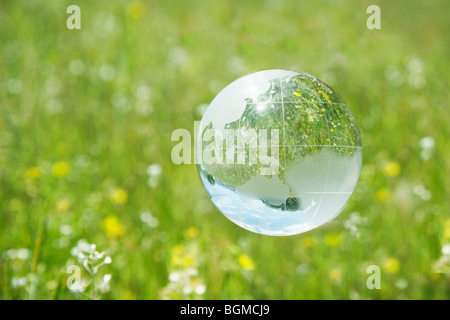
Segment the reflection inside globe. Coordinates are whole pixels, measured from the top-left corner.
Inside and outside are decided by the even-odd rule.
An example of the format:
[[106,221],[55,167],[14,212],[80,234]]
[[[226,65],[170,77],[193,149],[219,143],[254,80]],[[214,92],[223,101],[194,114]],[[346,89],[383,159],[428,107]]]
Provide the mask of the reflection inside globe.
[[198,169],[204,186],[216,207],[233,222],[244,228],[261,234],[282,236],[296,234],[313,229],[334,218],[339,214],[355,188],[360,173],[362,160],[362,147],[359,130],[348,106],[336,92],[319,80],[303,73],[281,70],[269,70],[256,73],[236,80],[220,92],[206,110],[201,122],[196,144],[202,148],[196,151],[196,157],[201,159]]

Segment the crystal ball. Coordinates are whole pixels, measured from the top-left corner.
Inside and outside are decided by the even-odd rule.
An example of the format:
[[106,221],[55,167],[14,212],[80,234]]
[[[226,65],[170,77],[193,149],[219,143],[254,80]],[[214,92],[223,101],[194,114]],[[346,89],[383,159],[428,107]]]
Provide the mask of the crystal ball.
[[360,133],[354,117],[347,103],[328,85],[311,75],[288,70],[266,70],[242,77],[229,84],[211,102],[204,113],[197,130],[195,149],[195,158],[201,180],[214,205],[230,220],[241,227],[256,233],[275,236],[293,235],[311,230],[333,219],[341,212],[356,186],[360,173],[362,161],[362,145]]

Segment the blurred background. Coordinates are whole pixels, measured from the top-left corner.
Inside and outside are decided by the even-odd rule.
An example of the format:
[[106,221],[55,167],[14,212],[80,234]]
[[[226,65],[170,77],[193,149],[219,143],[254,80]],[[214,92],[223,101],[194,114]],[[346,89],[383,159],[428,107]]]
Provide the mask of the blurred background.
[[[223,1],[49,1],[1,0],[0,5],[0,299],[412,299],[450,299],[450,183],[450,136],[448,113],[450,2],[446,1]],[[356,189],[337,221],[316,230],[290,237],[270,237],[251,233],[233,224],[215,209],[203,188],[194,165],[174,165],[171,161],[171,131],[186,127],[193,135],[193,122],[200,119],[207,105],[222,88],[240,76],[266,69],[289,69],[312,74],[330,85],[347,101],[360,127],[363,144],[363,169]],[[381,30],[368,30],[366,8],[374,3],[381,7]],[[74,4],[81,8],[81,31],[66,28],[67,6]],[[380,266],[381,289],[368,289],[368,266]]]

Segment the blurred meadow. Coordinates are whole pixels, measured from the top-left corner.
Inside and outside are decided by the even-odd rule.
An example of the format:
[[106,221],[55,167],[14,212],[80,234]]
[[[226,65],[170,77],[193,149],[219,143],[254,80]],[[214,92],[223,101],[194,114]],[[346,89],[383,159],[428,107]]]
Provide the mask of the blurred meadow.
[[[448,112],[450,1],[300,1],[294,0],[266,1],[49,1],[1,0],[0,5],[0,299],[432,299],[450,299],[450,136]],[[361,130],[363,146],[363,168],[356,190],[335,222],[300,235],[285,237],[262,236],[239,228],[214,208],[201,184],[195,165],[174,165],[171,160],[171,132],[182,127],[193,133],[193,121],[200,120],[205,107],[222,88],[240,76],[266,69],[290,69],[314,75],[334,88],[349,103]],[[368,30],[366,8],[373,3],[381,7],[381,30]],[[81,8],[81,30],[68,30],[66,8],[73,3]],[[380,266],[381,289],[367,289],[370,265]]]

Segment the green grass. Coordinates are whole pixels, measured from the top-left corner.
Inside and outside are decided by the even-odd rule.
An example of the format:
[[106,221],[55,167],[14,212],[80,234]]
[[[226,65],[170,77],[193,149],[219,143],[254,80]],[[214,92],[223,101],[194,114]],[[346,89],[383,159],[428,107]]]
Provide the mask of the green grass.
[[[192,268],[199,272],[186,280],[194,286],[203,283],[207,290],[197,296],[207,299],[450,299],[450,279],[448,273],[435,273],[434,267],[450,237],[450,180],[450,132],[448,124],[449,42],[448,1],[380,1],[382,30],[366,29],[368,1],[212,1],[78,2],[82,15],[81,30],[66,29],[66,9],[72,2],[3,0],[0,5],[0,299],[81,299],[66,288],[67,266],[76,262],[70,251],[83,238],[112,257],[112,263],[101,268],[100,274],[111,273],[110,291],[103,294],[104,299],[184,297],[182,279],[169,288],[169,274]],[[171,132],[177,128],[187,128],[193,134],[193,121],[201,119],[196,106],[210,102],[223,87],[240,76],[265,69],[291,69],[314,75],[334,88],[348,103],[362,132],[363,168],[357,188],[336,223],[297,236],[271,237],[253,234],[231,223],[214,208],[204,191],[194,165],[175,166],[171,161]],[[381,290],[366,288],[368,265],[381,266]],[[162,174],[149,185],[148,165],[160,163]],[[423,137],[433,137],[435,146],[424,155],[420,142]],[[365,221],[355,230],[346,229],[354,212]],[[142,222],[141,213],[148,211],[159,221],[157,226]]]

